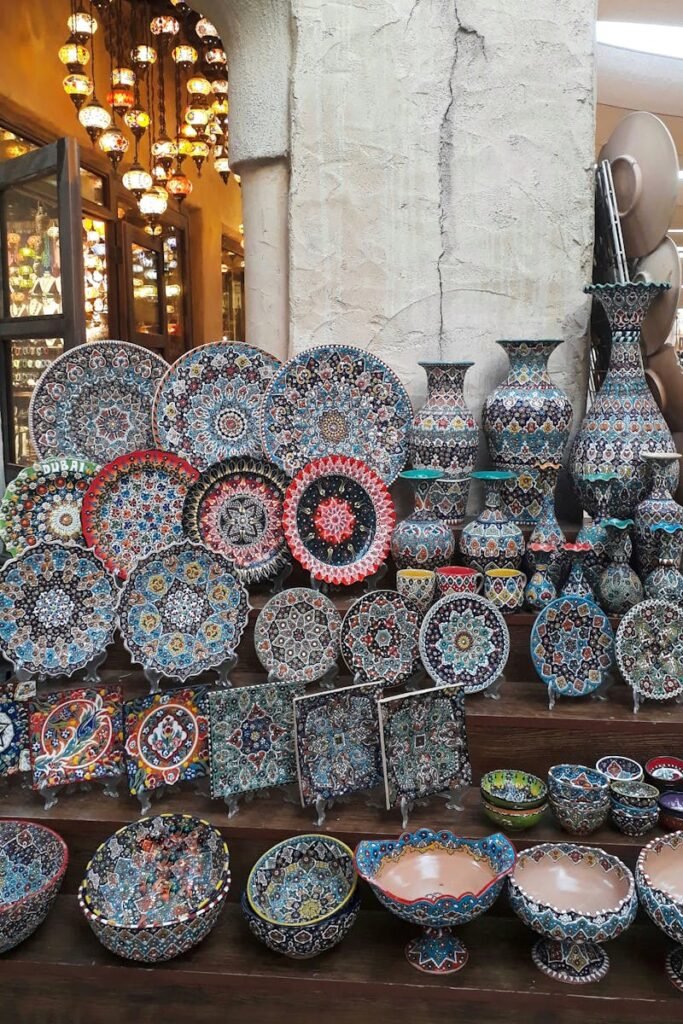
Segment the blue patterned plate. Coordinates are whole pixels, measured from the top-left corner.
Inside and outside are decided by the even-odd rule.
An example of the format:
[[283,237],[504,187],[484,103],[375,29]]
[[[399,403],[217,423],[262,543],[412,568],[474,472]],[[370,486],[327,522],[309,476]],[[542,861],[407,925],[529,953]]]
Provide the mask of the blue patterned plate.
[[412,676],[420,665],[418,645],[420,618],[419,610],[395,591],[379,590],[362,596],[353,603],[344,617],[341,630],[341,652],[348,667],[360,680],[381,682],[385,686],[399,685]]
[[466,694],[484,690],[500,677],[508,660],[510,648],[509,632],[503,616],[490,601],[478,595],[461,595],[451,594],[442,598],[427,612],[420,631],[419,644],[420,655],[426,671],[438,686],[461,686]]
[[596,603],[585,597],[571,595],[553,600],[540,612],[533,625],[530,641],[531,659],[539,676],[553,694],[570,697],[586,696],[596,690],[606,679],[614,662],[614,636],[608,617]]

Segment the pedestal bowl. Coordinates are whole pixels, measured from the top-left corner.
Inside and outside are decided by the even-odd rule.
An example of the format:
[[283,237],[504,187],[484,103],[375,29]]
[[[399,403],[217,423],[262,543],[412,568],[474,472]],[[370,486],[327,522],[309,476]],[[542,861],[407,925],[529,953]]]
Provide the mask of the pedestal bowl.
[[98,848],[89,863],[79,889],[79,904],[90,926],[102,944],[120,957],[151,963],[170,959],[186,951],[203,939],[214,926],[224,905],[230,881],[228,848],[217,829],[201,819],[179,814],[163,814],[140,819],[117,831]]
[[49,828],[38,824],[12,819],[0,821],[0,953],[10,950],[30,936],[46,917],[61,886],[68,861],[68,849],[63,839]]
[[601,850],[568,844],[542,844],[528,849],[520,854],[509,880],[509,891],[512,908],[524,923],[544,937],[533,946],[532,959],[542,972],[561,982],[579,984],[597,981],[609,970],[609,959],[600,944],[619,936],[635,919],[638,903],[633,875],[619,859]]
[[478,840],[461,839],[448,831],[435,832],[428,829],[421,829],[413,833],[405,833],[397,840],[362,840],[356,848],[355,861],[358,874],[368,882],[381,904],[401,918],[424,927],[424,934],[408,943],[405,952],[408,961],[419,970],[441,974],[452,973],[464,967],[468,958],[467,948],[450,930],[452,926],[465,923],[482,914],[492,906],[515,862],[515,849],[506,837],[500,833]]
[[347,934],[358,916],[360,905],[352,850],[338,839],[322,834],[310,834],[293,837],[278,844],[263,854],[251,870],[241,904],[243,913],[253,935],[275,952],[297,959],[312,958],[332,948]]
[[673,984],[683,992],[683,830],[653,840],[642,849],[637,862],[635,875],[638,893],[642,906],[653,921],[667,936],[679,944],[667,956],[666,971]]

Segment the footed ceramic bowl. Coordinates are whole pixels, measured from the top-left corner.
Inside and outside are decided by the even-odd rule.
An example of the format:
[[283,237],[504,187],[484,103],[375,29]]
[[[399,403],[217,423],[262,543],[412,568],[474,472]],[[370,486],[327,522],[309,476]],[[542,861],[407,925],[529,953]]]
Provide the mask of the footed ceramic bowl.
[[497,806],[489,803],[482,798],[482,806],[485,814],[494,824],[503,829],[517,831],[528,829],[539,823],[546,811],[548,806],[547,802],[538,807],[526,809],[516,809]]
[[637,808],[650,808],[658,806],[659,791],[656,787],[644,782],[615,780],[610,783],[610,795],[613,802]]
[[539,777],[522,771],[511,769],[500,769],[486,773],[481,780],[480,787],[482,798],[490,805],[495,805],[506,809],[527,810],[541,806],[547,803],[548,790],[546,784]]
[[654,839],[642,849],[637,862],[635,876],[638,893],[642,906],[653,921],[665,934],[679,945],[668,954],[666,965],[667,974],[676,987],[683,991],[683,831],[676,831],[662,838]]
[[607,941],[616,938],[631,925],[636,915],[638,902],[633,875],[619,859],[601,850],[567,843],[563,844],[542,844],[522,851],[508,881],[511,906],[523,922],[543,937],[533,946],[532,959],[542,972],[561,982],[579,984],[600,980],[609,970],[609,958],[600,946]]
[[405,833],[397,840],[362,840],[356,848],[355,861],[358,874],[368,882],[381,904],[401,918],[424,927],[424,934],[408,943],[405,952],[408,961],[419,970],[439,974],[452,973],[463,968],[469,956],[466,947],[451,931],[451,926],[468,922],[492,907],[515,863],[515,850],[507,838],[500,833],[478,840],[461,839],[448,831],[435,832],[428,829],[421,829],[413,833]]
[[606,755],[596,762],[596,769],[609,777],[610,779],[624,781],[639,781],[643,779],[644,773],[643,767],[639,763],[632,759],[619,755]]
[[564,800],[581,800],[585,802],[601,803],[609,794],[609,777],[602,772],[582,765],[560,764],[550,768],[548,775],[548,786],[550,797],[555,797]]
[[610,818],[614,826],[623,834],[634,837],[645,835],[657,825],[659,820],[659,810],[657,806],[646,808],[635,808],[612,801],[610,812]]
[[7,819],[0,822],[0,953],[10,950],[30,936],[46,917],[61,886],[68,861],[68,850],[65,842],[59,835],[43,825],[19,820]]
[[358,916],[359,902],[352,850],[338,839],[322,834],[310,834],[293,837],[278,844],[264,854],[251,869],[242,903],[242,909],[252,933],[273,951],[298,959],[311,958],[333,947],[347,934]]
[[140,819],[117,831],[98,848],[89,863],[79,889],[79,903],[88,923],[102,944],[120,957],[150,963],[168,960],[184,952],[202,940],[214,926],[224,905],[230,881],[228,848],[217,829],[201,819],[179,814],[163,814]]

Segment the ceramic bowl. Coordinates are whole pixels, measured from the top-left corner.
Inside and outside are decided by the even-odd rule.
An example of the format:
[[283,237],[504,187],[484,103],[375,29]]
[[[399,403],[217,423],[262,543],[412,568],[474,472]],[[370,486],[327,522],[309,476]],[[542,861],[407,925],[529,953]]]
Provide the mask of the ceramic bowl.
[[[667,836],[654,839],[642,849],[638,858],[635,874],[637,888],[642,906],[655,924],[677,943],[683,944],[683,831],[676,831]],[[668,954],[666,966],[669,978],[679,989],[683,990],[683,946],[679,945]]]
[[644,774],[643,768],[639,763],[632,759],[618,755],[606,755],[596,762],[596,769],[606,775],[612,780],[627,781],[642,781]]
[[638,903],[633,874],[619,859],[599,849],[565,843],[534,846],[521,853],[508,882],[511,907],[524,923],[543,937],[533,948],[532,959],[542,972],[562,982],[578,984],[599,980],[609,970],[609,960],[600,944],[619,936],[635,919]]
[[428,829],[421,829],[413,833],[405,833],[397,840],[366,840],[359,843],[355,855],[356,870],[368,882],[381,904],[398,916],[425,929],[424,935],[412,940],[404,950],[408,961],[418,969],[430,973],[452,973],[464,967],[468,958],[467,948],[450,930],[451,926],[467,922],[488,910],[498,897],[505,879],[515,864],[515,850],[507,838],[500,833],[478,840],[461,839],[448,831],[435,832]]
[[228,848],[217,829],[201,819],[182,814],[161,814],[140,819],[118,830],[98,848],[89,863],[79,889],[79,903],[88,923],[102,944],[120,957],[150,963],[168,960],[186,951],[203,939],[214,926],[224,905],[230,881]]
[[485,814],[492,822],[501,828],[509,830],[518,831],[530,828],[539,823],[546,811],[548,806],[547,802],[538,807],[526,809],[512,809],[494,805],[482,798],[482,806]]
[[562,800],[579,800],[585,802],[601,803],[609,796],[609,779],[604,773],[581,765],[559,764],[550,768],[548,775],[548,786],[550,797],[554,796]]
[[610,793],[613,804],[616,800],[620,804],[637,808],[649,808],[657,806],[659,791],[656,787],[644,782],[614,780],[610,784]]
[[252,910],[245,890],[241,899],[241,910],[253,935],[273,952],[295,959],[310,959],[331,949],[339,943],[351,929],[359,914],[361,902],[360,897],[357,893],[336,913],[317,923],[307,926],[290,927],[272,924],[262,918]]
[[625,807],[613,802],[610,809],[610,819],[613,825],[623,834],[634,837],[644,835],[650,831],[659,823],[659,807],[641,808]]
[[536,776],[522,771],[511,769],[499,769],[487,773],[482,777],[480,787],[482,798],[489,804],[509,809],[524,810],[535,808],[547,803],[548,790],[543,780]]
[[610,809],[610,803],[609,798],[605,798],[599,803],[572,798],[566,799],[555,796],[551,792],[549,802],[553,813],[561,828],[572,835],[586,836],[591,834],[604,825],[608,818]]
[[68,849],[62,837],[43,825],[12,819],[0,820],[0,953],[10,950],[30,936],[46,917],[61,886],[68,861]]
[[683,828],[683,792],[668,790],[660,794],[658,802],[660,815],[660,821],[662,828],[668,831],[676,831]]
[[659,756],[648,761],[645,766],[645,779],[648,783],[657,787],[660,792],[669,789],[678,789],[683,787],[683,760],[675,757]]

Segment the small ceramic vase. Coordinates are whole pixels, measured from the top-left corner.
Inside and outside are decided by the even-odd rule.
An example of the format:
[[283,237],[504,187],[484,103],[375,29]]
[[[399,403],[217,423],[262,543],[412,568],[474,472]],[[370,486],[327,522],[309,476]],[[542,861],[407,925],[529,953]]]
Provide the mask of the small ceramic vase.
[[486,571],[484,585],[486,598],[500,611],[504,614],[509,614],[520,610],[523,606],[525,589],[527,579],[525,574],[519,570],[502,568],[494,568]]
[[679,568],[683,551],[683,523],[660,522],[651,526],[650,530],[661,538],[658,545],[659,555],[657,567],[647,577],[643,585],[646,598],[660,598],[683,606],[683,577]]
[[473,415],[465,403],[463,392],[466,370],[474,364],[469,361],[455,362],[419,362],[426,372],[428,392],[426,402],[414,417],[410,437],[410,459],[414,468],[431,468],[440,469],[449,475],[466,476],[473,470],[478,448],[478,428]]
[[525,591],[525,602],[530,611],[540,611],[558,596],[555,579],[555,570],[552,563],[556,549],[552,545],[534,544],[532,548],[536,567],[529,579]]
[[595,600],[594,592],[585,574],[583,560],[593,550],[589,542],[566,542],[563,546],[563,550],[571,559],[569,573],[561,591],[561,596],[575,596],[584,597]]
[[431,504],[430,489],[433,482],[443,476],[442,471],[433,469],[406,470],[399,475],[414,487],[414,510],[410,517],[397,524],[392,534],[391,550],[394,561],[398,568],[416,568],[433,569],[449,561],[455,549],[455,541],[451,527],[444,521],[435,517]]
[[[555,488],[560,467],[559,463],[543,463],[538,469],[539,486],[542,490],[543,496],[540,513],[529,538],[529,545],[542,544],[554,548],[555,552],[551,559],[553,563],[562,559],[561,549],[566,540],[565,536],[558,522],[555,510]],[[535,558],[533,546],[529,552],[528,546],[523,565],[528,573],[532,574],[535,569]]]
[[683,520],[683,508],[672,498],[669,486],[670,467],[679,465],[681,455],[677,453],[642,451],[642,457],[650,469],[650,489],[647,497],[637,505],[634,516],[634,531],[636,559],[642,578],[648,576],[658,565],[658,542],[663,538],[663,534],[653,533],[651,527],[659,523],[680,524]]
[[503,484],[513,479],[514,474],[507,471],[480,471],[472,473],[472,477],[483,481],[485,488],[485,503],[484,508],[476,519],[465,526],[460,534],[460,549],[466,563],[482,572],[490,568],[520,568],[524,551],[524,536],[518,525],[507,517],[502,507],[500,489]]
[[465,519],[471,482],[471,477],[469,473],[464,476],[445,476],[434,481],[430,490],[430,498],[434,515],[451,526],[459,525]]
[[633,519],[608,519],[603,522],[608,532],[608,549],[611,560],[600,576],[598,592],[600,603],[604,610],[610,614],[623,614],[644,599],[643,586],[636,572],[630,566],[632,547],[630,529],[633,525]]
[[583,561],[584,571],[591,586],[596,591],[601,573],[609,562],[607,546],[608,538],[607,531],[603,525],[603,520],[610,517],[612,490],[620,485],[618,475],[612,472],[586,474],[582,479],[583,490],[589,495],[591,507],[595,510],[592,519],[581,527],[576,539],[577,543],[589,543],[592,551],[586,555]]
[[454,566],[448,566],[436,569],[436,586],[439,597],[443,597],[450,594],[460,595],[465,594],[476,594],[480,592],[484,583],[482,574],[472,567]]
[[483,424],[488,446],[494,466],[498,469],[513,469],[518,478],[504,485],[502,494],[503,506],[517,522],[533,523],[540,516],[543,497],[543,486],[538,474],[538,466],[547,461],[560,462],[570,431],[573,417],[572,406],[566,394],[552,382],[547,369],[548,358],[563,339],[546,340],[499,340],[498,344],[504,349],[510,360],[509,376],[488,396],[483,408]]
[[397,571],[396,576],[396,585],[398,593],[408,600],[414,602],[423,613],[427,610],[433,601],[436,585],[436,577],[434,571],[416,568],[405,568]]

